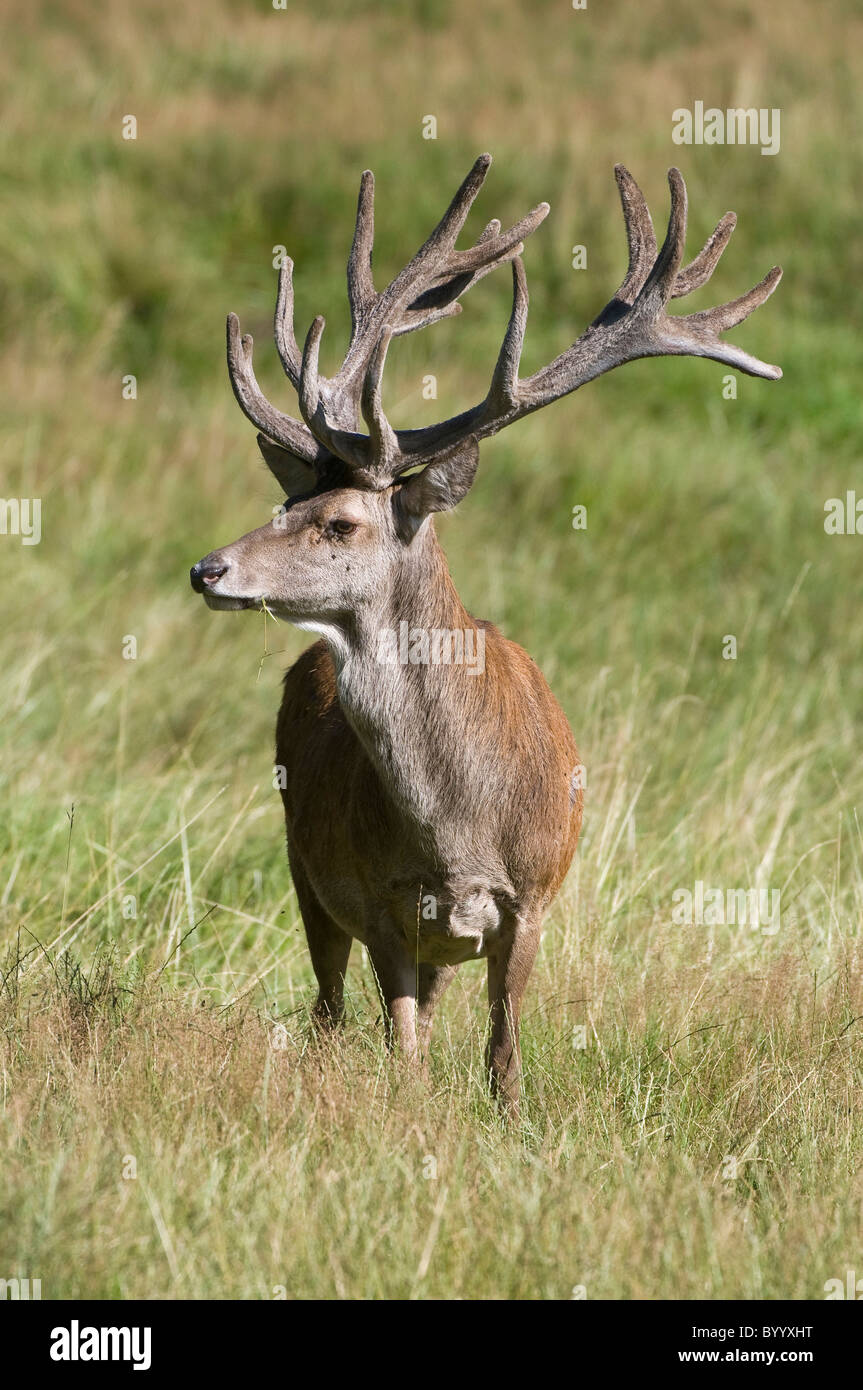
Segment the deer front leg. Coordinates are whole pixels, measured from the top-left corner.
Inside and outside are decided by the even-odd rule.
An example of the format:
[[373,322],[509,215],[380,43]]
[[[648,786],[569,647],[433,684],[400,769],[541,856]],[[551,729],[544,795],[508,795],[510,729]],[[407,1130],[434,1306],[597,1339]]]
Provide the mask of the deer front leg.
[[490,1033],[486,1056],[486,1064],[492,1093],[509,1116],[517,1120],[519,1111],[521,1062],[519,1038],[519,1027],[522,998],[535,958],[540,938],[540,924],[518,921],[507,943],[488,958],[488,987],[490,1022]]
[[417,965],[398,940],[384,939],[369,947],[369,954],[374,972],[382,1009],[387,1046],[412,1063],[419,1059],[416,1020],[417,1006]]
[[344,986],[352,940],[333,920],[321,905],[299,861],[294,857],[289,856],[290,867],[303,921],[313,967],[318,984],[318,996],[313,1009],[313,1021],[324,1029],[333,1027],[341,1023],[344,1013]]
[[451,965],[435,966],[428,964],[420,964],[418,974],[418,995],[417,1024],[419,1045],[424,1067],[428,1062],[428,1054],[431,1036],[434,1009],[441,996],[456,974],[456,967]]

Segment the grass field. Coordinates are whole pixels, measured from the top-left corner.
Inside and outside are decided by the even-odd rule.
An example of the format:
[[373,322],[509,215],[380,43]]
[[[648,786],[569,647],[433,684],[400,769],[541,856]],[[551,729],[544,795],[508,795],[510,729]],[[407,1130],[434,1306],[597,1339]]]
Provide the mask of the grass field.
[[[854,3],[619,7],[502,3],[485,12],[442,1],[293,5],[62,0],[4,14],[0,243],[3,497],[42,499],[41,543],[2,534],[0,889],[0,1277],[41,1278],[43,1297],[571,1298],[822,1298],[825,1281],[862,1268],[863,763],[861,759],[863,539],[824,532],[824,503],[860,487],[862,96],[851,63],[863,40],[863,15]],[[778,384],[738,377],[736,400],[724,399],[722,366],[684,359],[636,362],[489,443],[470,499],[439,527],[462,598],[535,656],[569,716],[587,769],[586,824],[571,876],[551,915],[525,1006],[525,1119],[510,1133],[486,1099],[482,1063],[486,982],[480,966],[465,966],[438,1015],[429,1086],[399,1074],[385,1055],[371,975],[357,946],[351,966],[348,1028],[328,1053],[309,1036],[313,984],[270,775],[280,674],[308,637],[255,615],[210,614],[187,586],[190,563],[266,519],[279,499],[228,387],[222,336],[229,309],[256,335],[258,376],[271,398],[293,410],[269,337],[278,245],[295,257],[298,329],[324,311],[331,368],[348,323],[343,275],[360,170],[378,174],[376,270],[382,284],[418,246],[479,151],[496,161],[468,230],[549,199],[553,212],[525,251],[532,297],[525,370],[532,371],[575,338],[620,283],[626,252],[611,164],[626,161],[664,225],[669,163],[688,179],[692,251],[730,206],[740,226],[698,308],[743,293],[775,262],[786,268],[777,295],[731,337],[786,373]],[[509,277],[501,273],[472,291],[462,317],[396,343],[388,370],[388,410],[396,425],[422,424],[468,405],[484,391],[508,311]],[[781,109],[782,150],[672,144],[672,110],[695,103]],[[672,895],[696,885],[781,891],[779,930],[674,924]],[[424,374],[436,374],[439,400],[422,399]],[[572,269],[573,245],[587,246],[588,269]],[[587,530],[571,527],[575,505],[587,506]]]

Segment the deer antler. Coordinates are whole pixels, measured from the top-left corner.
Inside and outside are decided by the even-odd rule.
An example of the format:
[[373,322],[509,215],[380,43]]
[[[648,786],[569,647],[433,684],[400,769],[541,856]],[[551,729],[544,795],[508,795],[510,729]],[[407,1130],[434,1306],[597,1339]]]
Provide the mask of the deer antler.
[[[353,329],[348,351],[339,373],[330,380],[319,375],[318,357],[325,319],[316,317],[300,353],[293,329],[293,263],[287,259],[281,268],[275,318],[275,341],[286,373],[298,393],[303,424],[276,410],[262,394],[253,373],[251,336],[241,336],[237,316],[230,314],[227,327],[229,373],[235,394],[246,416],[273,440],[320,468],[335,456],[378,480],[398,469],[398,445],[381,407],[380,385],[390,338],[413,331],[461,311],[460,297],[490,271],[520,255],[525,239],[547,215],[548,205],[543,203],[504,233],[498,220],[491,221],[471,248],[456,251],[455,243],[492,161],[487,153],[477,159],[436,228],[407,266],[383,292],[375,292],[372,271],[374,178],[370,170],[362,175],[354,237],[346,274]],[[356,432],[359,411],[369,427],[368,436]]]
[[629,269],[618,292],[582,337],[564,354],[524,384],[529,394],[540,393],[542,405],[572,390],[597,374],[595,361],[601,337],[603,371],[642,356],[667,355],[692,355],[709,357],[753,375],[776,379],[783,375],[778,367],[766,364],[733,345],[721,342],[717,335],[747,318],[772,292],[782,275],[776,267],[748,294],[717,308],[672,318],[665,311],[670,298],[680,298],[707,283],[736,226],[736,215],[726,213],[697,257],[681,270],[686,230],[687,197],[684,179],[677,168],[670,169],[671,209],[666,237],[659,254],[648,208],[637,184],[622,164],[615,167],[629,244]]
[[[276,312],[276,341],[285,370],[297,390],[304,425],[275,410],[259,391],[252,369],[250,337],[241,338],[235,315],[228,318],[228,361],[234,391],[247,416],[271,438],[322,470],[335,456],[348,464],[359,483],[385,487],[404,471],[452,449],[473,435],[479,441],[621,364],[646,356],[687,355],[708,357],[753,375],[778,380],[782,371],[721,340],[719,334],[741,322],[769,297],[782,275],[775,267],[747,295],[715,308],[681,316],[668,316],[668,301],[685,296],[708,281],[737,223],[734,213],[726,213],[699,254],[682,269],[686,224],[686,187],[678,169],[670,169],[671,209],[666,238],[658,251],[650,214],[640,189],[622,164],[615,169],[627,232],[630,264],[619,290],[584,333],[563,354],[525,380],[517,376],[529,308],[526,275],[520,258],[524,240],[549,212],[544,202],[503,234],[497,221],[490,223],[471,249],[457,251],[454,244],[491,163],[490,155],[482,155],[463,182],[441,222],[410,263],[383,293],[375,293],[371,270],[373,234],[373,177],[364,173],[347,278],[353,331],[343,367],[331,381],[318,376],[318,350],[325,320],[315,319],[301,354],[293,334],[291,261],[281,270]],[[507,261],[513,262],[513,307],[486,399],[466,412],[424,429],[393,431],[380,404],[382,375],[390,339],[460,311],[459,297],[488,272]],[[368,426],[368,436],[356,432],[358,410]]]

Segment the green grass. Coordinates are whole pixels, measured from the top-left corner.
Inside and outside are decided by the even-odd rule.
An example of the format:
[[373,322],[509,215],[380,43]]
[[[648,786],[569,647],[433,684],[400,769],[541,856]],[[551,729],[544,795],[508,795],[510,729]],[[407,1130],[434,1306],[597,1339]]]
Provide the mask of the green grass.
[[[863,540],[824,534],[824,502],[860,485],[859,129],[863,105],[850,63],[862,37],[856,7],[782,4],[697,11],[669,0],[653,14],[506,3],[482,19],[454,5],[322,6],[111,4],[97,16],[69,0],[18,16],[0,62],[8,102],[0,155],[7,194],[0,220],[3,496],[42,498],[42,544],[0,535],[5,600],[0,667],[0,1056],[0,1277],[41,1277],[44,1296],[299,1297],[568,1297],[577,1284],[591,1297],[815,1297],[861,1259],[861,764]],[[259,379],[274,399],[292,408],[269,338],[276,244],[295,257],[299,329],[323,311],[330,368],[348,327],[343,272],[360,169],[378,174],[376,273],[381,284],[419,244],[475,155],[490,147],[496,161],[470,227],[550,199],[553,212],[525,252],[532,297],[525,370],[531,371],[578,334],[620,282],[625,247],[611,164],[625,159],[663,223],[670,162],[687,176],[693,251],[729,206],[740,224],[703,304],[743,292],[777,261],[787,273],[775,297],[733,338],[786,372],[779,385],[739,377],[737,400],[723,401],[721,366],[686,360],[637,362],[489,443],[470,499],[439,526],[462,597],[536,657],[569,715],[587,770],[587,817],[573,872],[552,913],[525,1007],[526,1118],[508,1133],[486,1098],[481,1063],[485,987],[480,967],[465,967],[439,1014],[428,1087],[400,1074],[384,1056],[368,967],[355,948],[347,1029],[330,1056],[311,1045],[306,1011],[314,994],[270,771],[280,672],[307,639],[255,616],[210,614],[188,589],[186,570],[202,553],[260,523],[278,500],[227,384],[221,335],[230,308],[256,336]],[[420,424],[469,404],[484,391],[508,310],[508,275],[472,291],[462,318],[394,345],[386,401],[396,424]],[[695,100],[782,108],[782,153],[671,145],[671,111]],[[672,926],[672,892],[700,880],[729,889],[764,883],[782,891],[780,931]],[[570,269],[572,244],[588,246],[588,271]],[[119,138],[125,114],[138,115],[138,141]],[[422,400],[424,373],[438,375],[438,401]],[[588,505],[588,530],[571,529],[574,504]],[[420,138],[425,114],[438,116],[438,141]],[[721,659],[725,634],[738,638],[737,660]],[[137,376],[137,400],[120,395],[126,374]]]

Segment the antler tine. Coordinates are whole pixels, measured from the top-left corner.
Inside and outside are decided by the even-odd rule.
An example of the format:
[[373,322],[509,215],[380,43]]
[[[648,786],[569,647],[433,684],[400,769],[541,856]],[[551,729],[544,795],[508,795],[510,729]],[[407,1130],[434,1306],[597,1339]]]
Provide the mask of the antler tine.
[[329,456],[335,456],[356,467],[366,466],[369,441],[355,432],[340,427],[337,409],[332,412],[335,418],[328,418],[323,392],[325,384],[319,374],[319,349],[325,325],[323,316],[317,315],[308,331],[303,350],[298,392],[301,413],[310,431],[325,447]]
[[[739,298],[714,308],[668,320],[669,329],[673,331],[677,325],[685,325],[682,351],[710,357],[738,368],[748,374],[774,380],[782,378],[781,367],[765,363],[732,344],[722,343],[717,335],[742,322],[772,294],[782,277],[782,268],[774,267],[756,286]],[[701,344],[700,351],[693,344]]]
[[276,306],[274,317],[274,335],[278,353],[285,372],[295,389],[298,389],[301,357],[295,335],[293,319],[294,309],[293,276],[294,262],[286,256],[280,266]]
[[[397,325],[392,330],[393,337],[402,336],[428,326],[442,319],[457,316],[463,312],[463,305],[457,300],[453,300],[438,308],[406,309]],[[485,270],[471,279],[459,293],[462,292],[489,271]],[[423,295],[424,301],[428,297]]]
[[[502,257],[500,261],[493,261],[480,267],[474,271],[446,280],[417,298],[403,313],[401,319],[393,331],[393,336],[400,336],[427,326],[443,318],[457,315],[463,311],[459,299],[466,291],[505,261],[506,257]],[[477,245],[499,236],[501,225],[499,219],[492,219],[478,238]]]
[[477,270],[487,265],[498,265],[521,254],[524,241],[541,223],[549,213],[549,203],[543,202],[538,205],[519,221],[506,231],[486,239],[480,238],[472,247],[453,253],[452,261],[460,272]]
[[629,252],[629,264],[626,276],[615,298],[630,304],[643,287],[657,254],[657,244],[651,216],[643,195],[637,183],[623,164],[617,164],[614,170],[623,212]]
[[442,251],[451,251],[466,220],[471,207],[484,182],[492,162],[491,154],[485,153],[479,156],[459,187],[445,213],[416,256],[411,264]]
[[256,380],[252,364],[253,342],[251,335],[241,336],[237,315],[230,313],[227,320],[227,356],[229,376],[235,396],[246,417],[266,435],[307,462],[319,466],[326,458],[326,451],[315,437],[304,425],[274,408],[262,393]]
[[483,402],[462,414],[426,428],[397,432],[396,439],[400,456],[395,472],[402,472],[421,463],[440,457],[465,444],[471,437],[477,441],[492,434],[534,408],[523,396],[518,374],[527,321],[529,301],[526,272],[520,256],[512,260],[513,294],[512,308],[487,395]]
[[[452,278],[453,272],[452,265],[454,244],[491,165],[491,156],[485,153],[477,159],[458,189],[445,213],[424,243],[388,288],[378,297],[391,307],[388,317],[401,317],[399,310],[408,298],[418,298],[430,288],[428,281],[431,266],[431,280]],[[459,267],[462,274],[468,267]]]
[[758,284],[745,294],[723,305],[686,316],[686,322],[691,325],[709,325],[714,332],[721,333],[743,321],[771,295],[782,277],[782,269],[774,266]]
[[682,297],[703,286],[710,278],[736,226],[737,218],[733,212],[727,212],[722,218],[701,251],[689,264],[678,272],[671,294],[672,299]]
[[[320,402],[320,382],[318,369],[320,342],[325,326],[325,319],[319,314],[313,321],[308,331],[303,349],[298,391],[300,410],[307,425],[311,430]],[[319,420],[315,425],[320,428]]]
[[543,221],[549,210],[548,203],[541,203],[505,233],[501,234],[499,219],[489,223],[473,246],[463,251],[453,251],[432,287],[420,294],[403,310],[393,330],[394,336],[399,336],[461,312],[461,306],[458,300],[466,291],[499,266],[516,260],[523,252],[525,239]]
[[362,176],[358,201],[355,230],[347,270],[347,281],[352,323],[352,336],[356,336],[361,321],[376,299],[372,269],[372,257],[374,237],[374,176],[371,170],[365,170]]
[[490,167],[491,155],[483,155],[478,158],[459,188],[443,218],[411,261],[377,300],[386,304],[386,319],[393,324],[394,336],[413,330],[459,311],[452,306],[455,300],[487,273],[522,253],[524,241],[549,212],[548,204],[542,203],[502,234],[498,218],[489,222],[473,246],[461,251],[455,250],[455,241]]
[[687,198],[685,182],[680,172],[675,166],[668,170],[668,179],[671,195],[671,207],[667,232],[663,245],[636,301],[641,313],[655,313],[664,307],[671,295],[683,257],[686,231],[687,211]]
[[513,285],[513,303],[510,317],[491,381],[487,400],[500,409],[507,410],[516,402],[518,393],[518,374],[527,322],[529,302],[526,273],[521,258],[512,261]]
[[[457,254],[452,249],[488,172],[492,160],[490,154],[483,154],[476,161],[456,192],[445,213],[424,243],[387,289],[376,296],[375,308],[380,306],[387,320],[393,324],[393,333],[405,332],[425,325],[426,319],[401,328],[407,306],[430,291],[435,283],[454,279],[455,275],[465,276],[464,281],[458,292],[462,294],[470,282],[467,272],[492,259],[487,238],[483,245],[485,250],[476,266],[454,265]],[[434,308],[444,307],[439,301]]]
[[396,463],[399,452],[397,437],[384,412],[382,404],[382,376],[387,353],[393,333],[388,325],[377,344],[373,353],[364,379],[361,397],[361,411],[369,430],[370,445],[368,467],[374,471],[391,473]]

